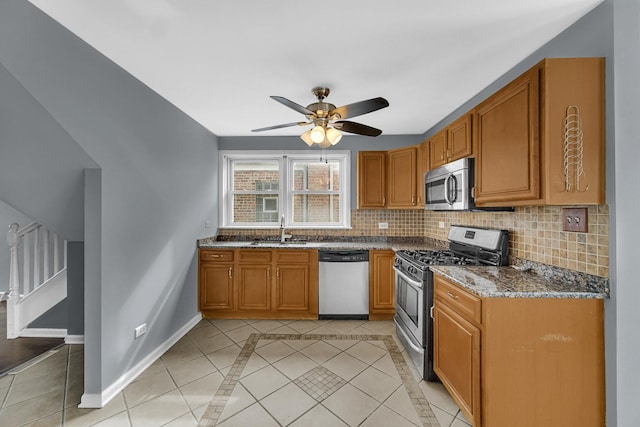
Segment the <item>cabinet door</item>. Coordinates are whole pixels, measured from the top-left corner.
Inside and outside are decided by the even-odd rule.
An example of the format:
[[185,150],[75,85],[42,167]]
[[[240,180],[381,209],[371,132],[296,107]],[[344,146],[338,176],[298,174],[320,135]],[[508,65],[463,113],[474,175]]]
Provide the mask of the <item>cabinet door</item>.
[[276,287],[274,307],[275,311],[310,311],[310,270],[308,264],[301,264],[295,265],[280,265],[276,266]]
[[237,274],[238,292],[238,310],[243,311],[267,311],[271,310],[271,294],[272,290],[271,283],[271,265],[261,265],[239,265]]
[[[546,205],[564,205],[605,204],[605,141],[604,108],[605,104],[604,73],[604,58],[546,58],[543,63],[543,76],[545,100],[541,118],[542,128],[541,140],[543,141],[546,170],[543,192]],[[568,164],[569,177],[565,177],[565,123],[568,113],[572,131],[568,132],[569,141],[582,141],[582,150],[576,145],[569,145],[567,154],[574,155],[575,163]],[[580,117],[580,126],[577,126],[575,114]],[[579,127],[582,138],[577,138]]]
[[436,300],[434,311],[434,329],[433,333],[434,345],[434,370],[444,385],[454,398],[467,418],[476,426],[480,426],[480,330],[443,304]]
[[415,146],[403,148],[388,151],[388,208],[412,208],[417,206],[416,184],[417,150]]
[[370,255],[369,271],[370,279],[369,302],[369,309],[370,315],[389,315],[387,316],[380,316],[377,318],[391,318],[395,311],[395,293],[393,263],[395,255],[393,251],[389,251],[371,250]]
[[386,151],[361,151],[358,153],[357,166],[357,199],[359,208],[384,208],[386,204]]
[[233,264],[225,263],[201,263],[199,274],[199,311],[210,310],[233,310]]
[[476,162],[476,179],[475,198],[476,204],[484,204],[496,206],[508,206],[510,201],[527,200],[536,200],[540,198],[540,159],[539,136],[539,72],[537,67],[523,75],[482,103],[476,108],[474,126],[477,146],[475,150]]
[[423,208],[424,202],[424,174],[429,170],[429,166],[430,162],[429,157],[430,149],[428,140],[426,140],[418,146],[418,161],[416,182],[418,207]]
[[470,156],[471,156],[472,152],[471,123],[471,114],[466,114],[447,127],[448,136],[447,137],[447,161],[449,162]]
[[447,143],[447,130],[445,129],[438,133],[433,136],[429,141],[429,146],[430,153],[429,155],[430,163],[429,167],[432,169],[443,165],[447,163],[446,155]]

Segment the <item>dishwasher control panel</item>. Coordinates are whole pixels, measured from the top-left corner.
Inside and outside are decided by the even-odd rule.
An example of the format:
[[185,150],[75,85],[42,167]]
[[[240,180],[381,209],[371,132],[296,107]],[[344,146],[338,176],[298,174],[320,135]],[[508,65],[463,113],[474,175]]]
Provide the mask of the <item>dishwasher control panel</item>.
[[328,251],[322,250],[318,254],[318,258],[319,262],[365,262],[369,261],[369,250],[351,250],[349,251],[331,250]]

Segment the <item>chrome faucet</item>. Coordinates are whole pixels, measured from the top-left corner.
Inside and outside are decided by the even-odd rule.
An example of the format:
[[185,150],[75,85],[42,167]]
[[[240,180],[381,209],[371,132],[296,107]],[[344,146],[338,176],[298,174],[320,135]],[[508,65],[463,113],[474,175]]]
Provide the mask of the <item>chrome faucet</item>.
[[285,242],[287,238],[291,238],[292,237],[291,234],[286,234],[285,227],[285,216],[283,215],[281,216],[280,225],[281,235],[280,242],[283,243]]

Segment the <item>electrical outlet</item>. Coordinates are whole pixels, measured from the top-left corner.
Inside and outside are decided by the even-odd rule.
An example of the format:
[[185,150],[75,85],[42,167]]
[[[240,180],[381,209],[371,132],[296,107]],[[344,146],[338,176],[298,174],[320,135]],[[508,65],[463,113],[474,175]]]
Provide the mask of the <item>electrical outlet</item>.
[[378,223],[378,228],[381,229],[388,229],[389,227],[388,223],[386,222],[382,222]]
[[562,208],[562,217],[563,231],[580,232],[586,233],[588,230],[588,223],[587,208]]
[[147,329],[147,325],[148,324],[144,323],[143,324],[139,326],[134,329],[134,337],[135,339],[139,338],[146,333]]
[[211,228],[212,222],[210,220],[206,220],[208,221],[205,221],[205,228]]
[[441,221],[438,223],[438,227],[441,228],[445,228],[445,223]]

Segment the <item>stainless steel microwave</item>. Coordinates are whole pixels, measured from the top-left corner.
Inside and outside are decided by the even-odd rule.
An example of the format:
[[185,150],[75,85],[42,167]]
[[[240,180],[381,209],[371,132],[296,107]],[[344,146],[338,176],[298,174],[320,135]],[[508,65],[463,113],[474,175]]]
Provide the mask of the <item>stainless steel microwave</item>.
[[468,210],[475,209],[475,204],[471,193],[474,181],[474,166],[472,158],[463,158],[426,172],[424,176],[424,190],[425,210]]

